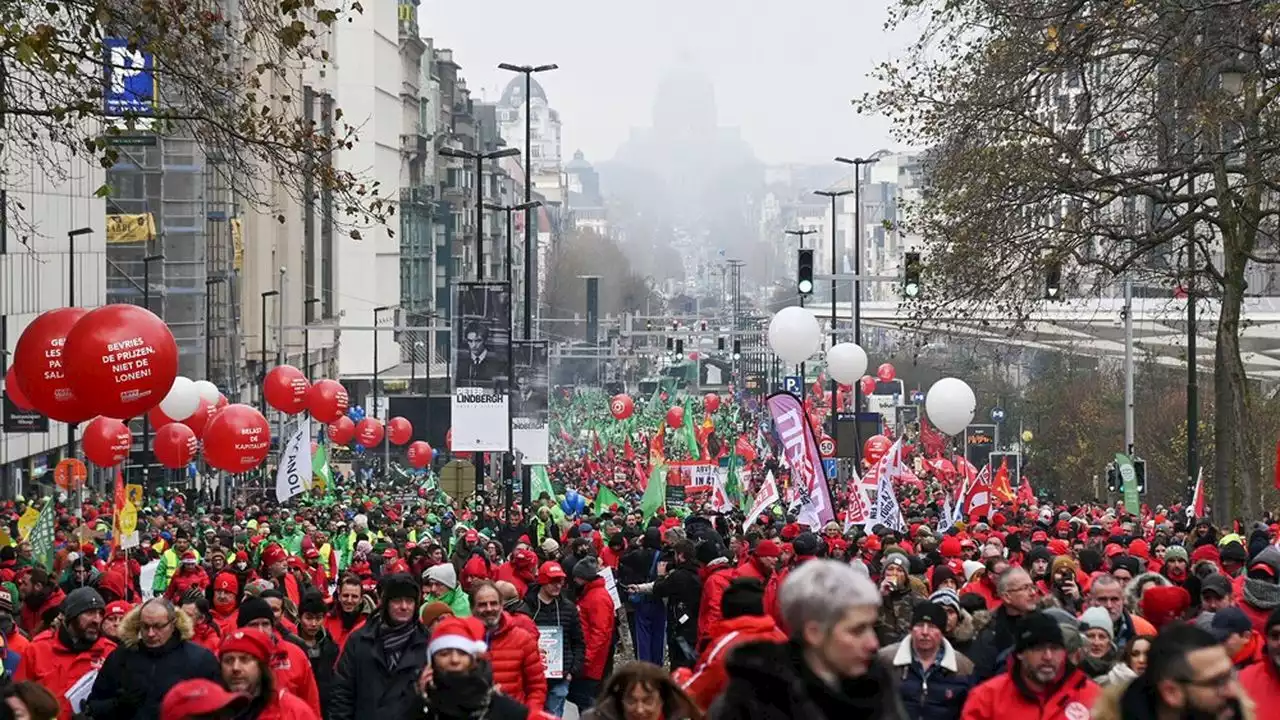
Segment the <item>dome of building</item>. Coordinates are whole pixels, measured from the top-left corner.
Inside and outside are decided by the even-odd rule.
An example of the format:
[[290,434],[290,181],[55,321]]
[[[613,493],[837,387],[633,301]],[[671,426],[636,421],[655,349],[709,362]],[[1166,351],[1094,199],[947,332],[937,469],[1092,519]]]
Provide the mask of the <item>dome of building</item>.
[[[517,73],[510,81],[502,93],[499,104],[509,108],[522,107],[525,102],[525,76]],[[530,79],[530,93],[532,98],[540,100],[544,103],[548,103],[545,92],[536,79]]]
[[593,170],[592,164],[585,160],[585,155],[580,149],[574,152],[573,158],[565,167],[566,172],[574,172],[588,170]]

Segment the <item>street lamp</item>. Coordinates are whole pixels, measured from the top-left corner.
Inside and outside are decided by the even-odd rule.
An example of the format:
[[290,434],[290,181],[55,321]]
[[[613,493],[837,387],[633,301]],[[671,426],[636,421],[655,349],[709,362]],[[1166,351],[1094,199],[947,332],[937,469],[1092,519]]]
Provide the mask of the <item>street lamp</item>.
[[521,151],[517,148],[506,148],[489,153],[444,147],[439,149],[439,154],[443,156],[467,160],[474,160],[476,164],[476,281],[483,280],[483,218],[484,208],[483,191],[484,187],[483,178],[484,161],[519,155]]
[[304,345],[303,362],[304,366],[303,371],[305,376],[310,380],[311,374],[311,364],[309,342],[309,326],[312,320],[311,309],[312,306],[321,302],[320,298],[309,298],[304,300],[304,320],[303,335]]
[[854,218],[854,275],[855,273],[852,313],[854,329],[854,343],[861,346],[861,281],[855,277],[861,272],[861,252],[860,187],[862,176],[862,167],[877,163],[879,158],[848,158],[839,156],[833,159],[840,163],[852,165],[855,167],[854,193],[855,197]]
[[[525,76],[524,113],[525,127],[524,204],[528,205],[532,198],[531,167],[532,163],[531,148],[531,97],[532,75],[559,69],[556,64],[548,64],[535,66],[500,63],[498,68],[512,72],[521,73]],[[525,300],[523,316],[523,329],[525,339],[531,339],[533,295],[533,248],[537,238],[532,231],[531,215],[526,215],[525,234]]]
[[[499,204],[487,203],[483,206],[487,209],[504,212],[506,224],[506,252],[505,257],[506,281],[511,288],[513,279],[512,273],[513,267],[513,228],[512,217],[513,213],[518,211],[523,212],[543,205],[542,201],[531,201],[512,206],[504,206]],[[526,264],[526,306],[525,310],[528,315],[528,284],[529,280],[528,269]],[[526,263],[530,262],[529,257],[526,249]],[[524,337],[529,338],[527,329]],[[529,240],[526,232],[526,242]]]
[[[143,486],[148,488],[151,460],[148,456],[148,450],[150,443],[150,425],[148,415],[143,413],[142,439],[143,475]],[[143,257],[144,282],[143,293],[143,306],[150,312],[150,267],[152,262],[165,260],[165,256],[161,254],[154,254]]]
[[260,294],[261,308],[260,370],[258,384],[261,401],[260,408],[264,415],[267,411],[265,397],[265,393],[262,392],[262,384],[265,379],[267,360],[267,299],[280,295],[279,290],[264,291]]

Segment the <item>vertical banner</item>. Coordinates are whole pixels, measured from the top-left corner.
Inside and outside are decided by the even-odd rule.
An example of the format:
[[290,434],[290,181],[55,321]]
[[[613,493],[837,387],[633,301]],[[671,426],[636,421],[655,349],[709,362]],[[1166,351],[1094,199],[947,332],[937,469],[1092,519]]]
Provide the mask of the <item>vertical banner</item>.
[[778,439],[782,447],[784,459],[791,471],[793,488],[800,500],[801,506],[798,513],[798,521],[817,529],[835,518],[827,480],[823,468],[816,438],[798,398],[788,393],[775,393],[768,398],[767,403]]
[[454,317],[454,337],[458,338],[453,365],[454,375],[454,391],[451,408],[452,426],[452,449],[456,451],[509,452],[509,392],[511,364],[511,298],[507,283],[458,283]]
[[283,503],[307,491],[312,487],[313,467],[311,452],[311,425],[310,416],[304,414],[295,431],[286,445],[277,470],[276,487],[277,502]]
[[520,452],[526,465],[547,465],[549,461],[549,364],[548,345],[546,341],[514,340],[511,346],[514,371],[511,384],[512,439],[516,450]]

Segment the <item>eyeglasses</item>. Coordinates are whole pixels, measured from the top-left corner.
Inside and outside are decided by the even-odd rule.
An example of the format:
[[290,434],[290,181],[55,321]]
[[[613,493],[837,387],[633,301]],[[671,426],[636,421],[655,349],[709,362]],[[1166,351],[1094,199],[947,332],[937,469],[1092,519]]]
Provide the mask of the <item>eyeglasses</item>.
[[150,632],[155,632],[157,633],[162,632],[173,624],[172,621],[167,621],[158,624],[148,623],[142,623],[141,628],[141,632],[145,633]]
[[1206,688],[1220,691],[1226,688],[1236,681],[1238,675],[1234,667],[1227,671],[1218,675],[1203,679],[1179,679],[1178,682],[1182,684]]

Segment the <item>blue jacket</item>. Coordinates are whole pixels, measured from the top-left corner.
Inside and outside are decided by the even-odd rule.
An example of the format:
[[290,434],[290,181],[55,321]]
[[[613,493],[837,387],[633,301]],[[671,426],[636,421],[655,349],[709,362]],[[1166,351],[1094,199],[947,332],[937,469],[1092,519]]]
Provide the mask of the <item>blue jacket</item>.
[[927,673],[913,657],[909,637],[900,642],[882,649],[879,654],[881,662],[890,668],[890,673],[896,678],[899,692],[910,720],[959,720],[968,692],[977,684],[973,662],[958,652],[944,638],[941,658],[933,663]]

